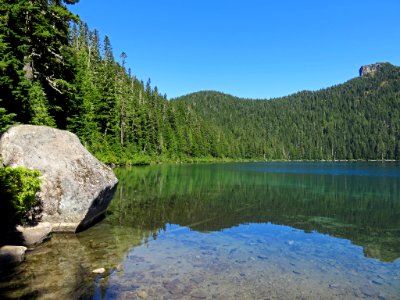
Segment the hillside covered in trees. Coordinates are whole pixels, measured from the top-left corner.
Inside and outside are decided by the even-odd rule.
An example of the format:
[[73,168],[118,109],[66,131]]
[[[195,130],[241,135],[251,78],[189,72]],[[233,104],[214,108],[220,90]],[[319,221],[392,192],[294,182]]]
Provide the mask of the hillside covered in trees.
[[265,100],[241,99],[215,92],[201,92],[168,101],[149,80],[145,83],[136,77],[126,68],[127,54],[121,53],[115,58],[110,40],[106,35],[103,40],[97,30],[92,30],[76,16],[69,12],[67,6],[78,1],[74,0],[52,1],[0,0],[0,131],[15,123],[46,125],[69,130],[77,134],[85,146],[101,160],[108,163],[144,163],[152,161],[175,161],[203,159],[207,160],[228,158],[241,159],[400,159],[400,68],[385,63],[373,74],[353,79],[341,85],[315,92],[302,92],[279,99]]
[[327,159],[399,159],[400,155],[400,68],[384,62],[378,70],[367,75],[350,80],[345,83],[315,92],[303,91],[286,97],[268,100],[260,100],[242,99],[212,91],[199,92],[178,98],[175,101],[184,103],[204,119],[216,125],[224,132],[234,137],[230,142],[230,146],[226,153],[235,157],[277,159]]

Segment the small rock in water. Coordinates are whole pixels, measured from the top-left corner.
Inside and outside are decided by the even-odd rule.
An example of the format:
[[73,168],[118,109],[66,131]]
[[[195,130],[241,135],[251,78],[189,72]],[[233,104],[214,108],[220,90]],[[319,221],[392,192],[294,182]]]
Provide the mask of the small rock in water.
[[372,287],[368,286],[362,286],[360,289],[363,294],[369,297],[373,297],[377,295],[378,294]]
[[370,281],[374,284],[379,285],[383,285],[383,283],[381,281],[375,280]]
[[105,272],[105,268],[98,268],[94,270],[93,269],[92,273],[99,274],[103,274]]
[[195,292],[191,294],[191,297],[195,299],[206,299],[207,297],[208,296],[204,293],[199,291],[197,292]]
[[190,279],[190,280],[197,284],[199,284],[203,282],[204,281],[204,277],[200,276],[195,276]]
[[2,246],[4,247],[0,247],[0,271],[1,271],[3,267],[8,266],[16,265],[23,262],[25,259],[25,252],[27,248],[23,246]]
[[242,264],[246,263],[246,261],[244,260],[235,260],[235,263]]
[[147,299],[148,297],[148,296],[147,292],[143,291],[139,291],[137,294],[138,297],[142,299]]
[[301,272],[299,272],[295,270],[292,271],[292,272],[297,275],[301,275]]
[[293,245],[294,243],[294,241],[293,240],[289,240],[288,243],[289,245]]
[[235,248],[234,248],[230,250],[229,253],[230,254],[232,254],[238,250]]
[[256,257],[262,260],[264,260],[268,259],[268,257],[264,255],[259,255]]
[[123,271],[123,265],[122,264],[118,264],[118,266],[117,264],[115,268],[117,272],[119,272]]

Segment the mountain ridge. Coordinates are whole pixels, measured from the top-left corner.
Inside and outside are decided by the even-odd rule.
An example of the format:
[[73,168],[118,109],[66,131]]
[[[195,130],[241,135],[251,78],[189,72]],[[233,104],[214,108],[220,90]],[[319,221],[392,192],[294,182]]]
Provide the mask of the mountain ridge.
[[172,102],[183,103],[207,122],[215,125],[223,132],[228,134],[238,156],[247,158],[260,157],[267,159],[328,159],[399,159],[400,149],[400,68],[388,63],[380,63],[379,71],[371,73],[367,76],[355,77],[343,83],[315,91],[302,91],[284,97],[260,100],[241,98],[213,91],[197,92],[173,99]]
[[[373,76],[374,72],[380,71],[380,67],[387,68],[387,67],[400,68],[400,66],[397,66],[388,62],[377,62],[374,63],[363,65],[359,68],[359,75],[349,79],[341,83],[337,83],[327,87],[322,88],[315,90],[300,90],[296,92],[281,96],[277,97],[265,98],[258,98],[242,97],[232,94],[228,92],[224,92],[216,90],[201,90],[193,92],[179,96],[168,99],[172,101],[180,100],[181,98],[195,94],[204,93],[204,92],[209,93],[221,94],[223,95],[232,97],[241,100],[246,100],[267,101],[271,101],[284,98],[301,93],[311,92],[316,92],[328,89],[342,85],[352,80],[367,76]],[[368,68],[372,71],[366,72],[363,76],[361,69],[368,69]],[[375,69],[374,66],[379,66]]]

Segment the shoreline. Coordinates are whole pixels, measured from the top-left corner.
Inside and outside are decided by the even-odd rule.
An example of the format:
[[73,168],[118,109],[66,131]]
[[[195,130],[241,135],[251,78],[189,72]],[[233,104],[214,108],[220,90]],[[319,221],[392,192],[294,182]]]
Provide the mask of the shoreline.
[[194,159],[172,160],[154,160],[146,162],[130,162],[122,164],[119,164],[103,162],[108,166],[112,168],[119,167],[146,166],[150,165],[169,164],[198,164],[221,163],[233,163],[250,162],[259,163],[280,162],[284,163],[291,162],[318,162],[325,163],[346,162],[350,163],[359,162],[370,162],[391,163],[395,163],[400,162],[400,160],[390,159],[380,160],[382,159],[346,159],[324,160],[306,160],[308,159],[300,160],[302,159],[297,160],[275,159],[268,160],[260,159],[231,159],[223,158],[219,159],[211,158],[212,159],[204,158],[192,158]]

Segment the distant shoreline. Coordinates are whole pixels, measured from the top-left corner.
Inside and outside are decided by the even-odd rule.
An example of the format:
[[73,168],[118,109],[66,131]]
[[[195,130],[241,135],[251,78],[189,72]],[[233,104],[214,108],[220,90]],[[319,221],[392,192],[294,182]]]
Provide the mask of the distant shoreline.
[[377,159],[366,159],[348,160],[344,159],[330,160],[292,160],[276,159],[272,160],[254,159],[218,159],[196,158],[191,159],[177,160],[168,160],[154,161],[133,163],[119,164],[105,164],[113,168],[120,167],[143,166],[165,164],[198,164],[221,163],[231,163],[252,162],[256,163],[273,162],[279,163],[280,162],[284,163],[287,162],[327,162],[325,163],[346,162],[350,163],[357,162],[372,162],[391,163],[395,163],[400,161],[400,160],[390,159],[381,160]]

